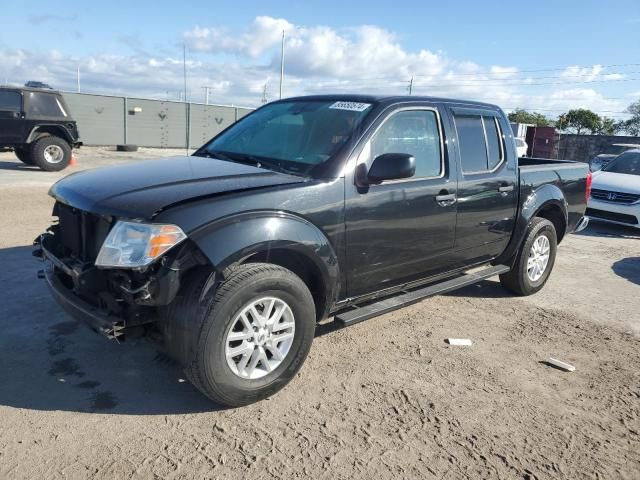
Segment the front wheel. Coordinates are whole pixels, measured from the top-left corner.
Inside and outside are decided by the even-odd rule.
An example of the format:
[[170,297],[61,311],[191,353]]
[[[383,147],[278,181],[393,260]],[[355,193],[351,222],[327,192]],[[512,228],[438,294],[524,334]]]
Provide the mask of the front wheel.
[[188,333],[193,337],[187,342],[194,346],[186,359],[185,372],[190,381],[203,393],[216,402],[228,406],[241,406],[261,400],[272,395],[286,385],[300,369],[310,349],[315,331],[315,308],[312,296],[304,282],[295,274],[280,266],[261,263],[241,265],[231,271],[213,293],[201,298],[203,284],[200,280],[188,286],[181,303],[186,306],[194,301],[200,304],[200,309],[185,311],[180,308],[174,310],[173,315],[184,315],[194,311],[197,317],[188,320],[202,325]]
[[501,284],[509,290],[519,295],[526,296],[537,292],[544,286],[554,266],[557,247],[557,237],[555,227],[551,221],[536,216],[529,225],[527,235],[517,256],[513,269],[507,273],[500,275]]

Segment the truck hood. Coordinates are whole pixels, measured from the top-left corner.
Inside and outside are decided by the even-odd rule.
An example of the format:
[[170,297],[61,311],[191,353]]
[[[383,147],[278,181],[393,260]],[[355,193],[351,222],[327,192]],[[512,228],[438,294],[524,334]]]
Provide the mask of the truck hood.
[[62,179],[51,187],[49,194],[57,200],[70,206],[93,213],[127,218],[150,219],[158,212],[178,203],[221,194],[304,182],[304,178],[272,171],[257,167],[204,157],[190,156],[186,157],[173,157],[89,170],[72,174]]
[[593,179],[592,188],[604,190],[613,191],[624,193],[640,193],[640,178],[636,175],[601,171],[593,172]]

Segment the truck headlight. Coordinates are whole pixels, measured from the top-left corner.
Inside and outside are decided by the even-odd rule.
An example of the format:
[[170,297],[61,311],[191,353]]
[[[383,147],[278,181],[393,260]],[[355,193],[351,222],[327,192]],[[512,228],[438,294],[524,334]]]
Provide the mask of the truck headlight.
[[126,221],[117,221],[105,240],[94,264],[99,267],[124,268],[134,268],[146,266],[188,237],[177,225],[148,224]]

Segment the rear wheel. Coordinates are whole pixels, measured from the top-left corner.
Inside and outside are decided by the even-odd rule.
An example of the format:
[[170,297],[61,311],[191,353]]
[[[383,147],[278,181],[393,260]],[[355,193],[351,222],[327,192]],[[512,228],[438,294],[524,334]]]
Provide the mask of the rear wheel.
[[201,299],[206,283],[200,278],[187,285],[175,308],[170,313],[171,317],[186,319],[193,326],[180,329],[191,338],[183,338],[182,345],[190,345],[184,359],[186,376],[199,390],[217,403],[229,406],[241,406],[261,400],[274,394],[286,385],[300,369],[310,349],[315,331],[315,307],[312,296],[304,282],[292,272],[277,265],[256,263],[239,266],[228,273],[224,281],[211,293]]
[[557,245],[556,231],[553,223],[548,220],[536,216],[529,225],[528,232],[516,259],[513,269],[507,273],[500,276],[501,284],[510,291],[523,296],[530,295],[542,289],[552,271],[555,261]]
[[32,144],[30,153],[33,163],[43,170],[48,171],[58,171],[62,170],[68,166],[70,162],[72,153],[71,146],[64,140],[58,137],[49,135],[49,136],[42,137]]
[[16,147],[15,149],[14,147],[14,152],[17,158],[24,163],[28,165],[33,165],[33,161],[30,152],[31,151],[27,148]]

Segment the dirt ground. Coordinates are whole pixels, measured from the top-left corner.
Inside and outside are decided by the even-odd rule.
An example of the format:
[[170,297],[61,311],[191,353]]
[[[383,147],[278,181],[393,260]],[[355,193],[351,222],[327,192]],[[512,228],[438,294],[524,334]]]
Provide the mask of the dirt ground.
[[[81,149],[78,166],[59,174],[44,173],[19,165],[10,154],[0,154],[0,479],[120,478],[168,479],[249,478],[377,479],[422,478],[585,478],[640,479],[640,231],[593,223],[584,233],[570,236],[560,246],[555,269],[544,291],[527,298],[512,297],[494,279],[345,329],[319,328],[310,356],[294,382],[270,400],[239,409],[218,409],[186,382],[177,366],[143,340],[121,344],[111,343],[72,321],[55,305],[35,271],[40,267],[29,251],[32,239],[49,224],[51,204],[46,189],[55,179],[81,168],[179,152],[147,150],[134,154],[119,154],[103,149]],[[574,364],[577,371],[567,374],[542,363],[549,355]],[[472,338],[473,347],[449,347],[443,342],[446,337]]]

